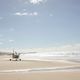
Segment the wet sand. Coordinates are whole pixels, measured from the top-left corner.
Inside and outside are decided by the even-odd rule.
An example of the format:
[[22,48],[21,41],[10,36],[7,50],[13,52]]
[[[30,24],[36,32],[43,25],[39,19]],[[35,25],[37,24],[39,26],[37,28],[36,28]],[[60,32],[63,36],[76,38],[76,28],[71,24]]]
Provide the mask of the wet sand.
[[[32,73],[21,72],[15,73],[17,72],[5,73],[0,73],[0,80],[80,80],[80,71],[71,71],[67,72],[63,71],[63,72],[46,71],[47,72],[30,72]],[[54,60],[54,61],[49,62],[51,61],[37,61],[33,60],[19,61],[9,61],[10,57],[6,56],[0,56],[0,70],[9,70],[22,69],[26,69],[30,68],[28,69],[35,68],[43,68],[58,67],[63,67],[70,66],[74,66],[78,67],[76,66],[80,67],[80,63],[75,63],[71,62],[73,63],[63,62],[59,61],[59,62]]]

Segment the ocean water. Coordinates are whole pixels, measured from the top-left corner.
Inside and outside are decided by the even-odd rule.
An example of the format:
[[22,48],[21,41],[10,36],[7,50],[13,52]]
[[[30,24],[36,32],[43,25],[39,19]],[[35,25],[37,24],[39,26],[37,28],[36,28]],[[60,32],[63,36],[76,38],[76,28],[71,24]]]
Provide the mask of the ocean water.
[[71,55],[63,53],[59,53],[55,52],[57,53],[51,52],[40,52],[42,53],[38,52],[40,53],[30,54],[21,54],[20,57],[22,60],[47,60],[51,61],[56,59],[59,60],[72,60],[76,61],[76,60],[80,61],[80,56],[78,55],[73,55],[69,54]]

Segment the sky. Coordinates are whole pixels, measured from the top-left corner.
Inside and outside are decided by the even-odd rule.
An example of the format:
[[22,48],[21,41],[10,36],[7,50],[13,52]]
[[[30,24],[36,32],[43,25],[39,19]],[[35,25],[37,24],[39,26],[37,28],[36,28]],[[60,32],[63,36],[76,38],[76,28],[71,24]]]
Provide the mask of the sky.
[[74,44],[80,44],[80,0],[0,0],[0,48],[35,48],[52,47],[57,45]]

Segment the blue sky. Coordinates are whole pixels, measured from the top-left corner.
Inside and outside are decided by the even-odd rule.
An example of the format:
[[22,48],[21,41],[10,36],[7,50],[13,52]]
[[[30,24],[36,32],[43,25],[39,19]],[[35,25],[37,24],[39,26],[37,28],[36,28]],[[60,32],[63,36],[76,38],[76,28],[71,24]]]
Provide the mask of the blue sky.
[[41,47],[39,48],[48,47],[52,47],[57,45],[72,44],[76,44],[80,43],[80,0],[0,0],[0,48],[12,48],[10,47],[17,48],[34,48]]

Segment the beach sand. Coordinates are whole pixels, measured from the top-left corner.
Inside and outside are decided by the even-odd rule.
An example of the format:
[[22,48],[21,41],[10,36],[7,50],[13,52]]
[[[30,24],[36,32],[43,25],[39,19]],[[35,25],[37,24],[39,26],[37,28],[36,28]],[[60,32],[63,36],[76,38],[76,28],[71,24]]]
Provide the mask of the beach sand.
[[14,73],[0,74],[0,80],[80,80],[80,72],[41,72],[39,73],[23,73],[25,74],[18,73],[18,74],[16,73],[12,74]]
[[[5,73],[0,73],[0,80],[80,80],[80,71],[72,71],[64,72],[66,71],[60,72],[56,71],[58,72],[48,71],[44,72],[40,71],[42,72],[21,72],[15,73],[17,72]],[[66,62],[68,63],[64,62],[59,61],[61,62],[59,62],[55,60],[50,62],[51,61],[38,61],[32,60],[18,61],[9,61],[10,57],[6,56],[0,56],[0,71],[3,70],[11,70],[20,69],[24,69],[39,68],[44,68],[57,67],[72,66],[80,66],[80,63],[74,63],[72,62],[73,63],[69,62],[71,63]]]

